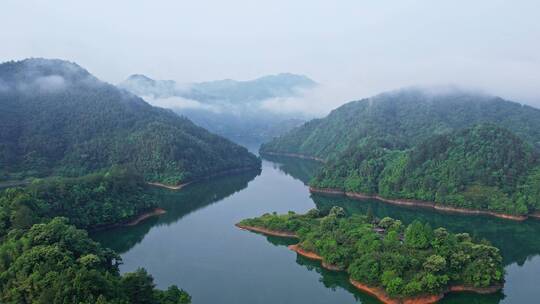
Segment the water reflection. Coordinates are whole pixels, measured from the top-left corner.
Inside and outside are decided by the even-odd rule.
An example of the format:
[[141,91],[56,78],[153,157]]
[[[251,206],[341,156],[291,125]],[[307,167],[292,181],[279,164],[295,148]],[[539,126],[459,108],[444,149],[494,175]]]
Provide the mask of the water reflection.
[[180,191],[171,191],[157,188],[153,188],[149,190],[155,199],[159,202],[159,206],[168,211],[166,213],[158,217],[151,218],[135,226],[121,227],[110,230],[96,232],[92,237],[103,245],[112,249],[121,254],[128,251],[143,240],[152,227],[172,224],[178,221],[187,215],[198,210],[220,201],[246,188],[249,182],[261,173],[261,172],[256,170],[236,175],[219,178],[189,185],[184,188]]
[[[153,189],[154,194],[168,212],[157,218],[150,219],[136,226],[100,232],[93,237],[122,254],[126,263],[122,271],[129,271],[141,266],[145,267],[153,274],[160,285],[178,284],[192,293],[197,303],[235,302],[240,303],[328,303],[333,301],[343,303],[379,303],[375,299],[356,290],[348,282],[346,274],[328,271],[320,267],[319,263],[295,255],[284,247],[296,241],[279,238],[269,237],[265,240],[235,228],[233,224],[242,218],[260,215],[265,212],[285,212],[289,209],[302,213],[315,205],[324,211],[335,205],[342,206],[349,213],[366,213],[369,207],[377,217],[389,216],[409,223],[416,219],[430,223],[434,227],[443,226],[454,232],[467,232],[477,239],[486,239],[501,249],[507,273],[504,291],[493,295],[451,294],[442,303],[531,303],[533,299],[540,298],[540,291],[536,286],[540,279],[540,221],[513,222],[489,217],[456,215],[391,205],[372,200],[358,201],[342,197],[330,197],[318,195],[309,195],[305,186],[320,166],[317,162],[280,157],[272,157],[263,163],[263,173],[254,180],[259,171],[197,183],[177,192]],[[208,291],[208,280],[217,280],[222,282]],[[152,229],[161,226],[168,229]]]
[[309,160],[299,159],[288,157],[265,155],[263,159],[273,162],[274,167],[278,169],[285,174],[303,182],[303,183],[307,185],[312,177],[316,174],[317,170],[321,167],[321,163],[313,160]]

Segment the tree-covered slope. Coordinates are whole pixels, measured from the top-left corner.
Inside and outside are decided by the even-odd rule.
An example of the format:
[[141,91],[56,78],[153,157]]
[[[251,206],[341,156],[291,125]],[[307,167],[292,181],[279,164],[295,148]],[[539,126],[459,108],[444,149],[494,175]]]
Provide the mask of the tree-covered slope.
[[218,136],[212,134],[170,111],[150,106],[142,99],[99,80],[78,65],[60,60],[29,59],[21,61],[0,64],[0,179],[8,179],[52,175],[77,176],[115,165],[132,166],[148,180],[175,184],[230,170],[260,166],[259,160],[244,148]]
[[310,121],[261,147],[261,152],[298,153],[328,159],[337,156],[351,146],[355,146],[369,137],[389,143],[395,148],[409,148],[434,135],[447,133],[453,130],[464,128],[478,123],[491,122],[507,128],[536,147],[540,145],[540,110],[496,97],[463,92],[456,90],[445,92],[430,92],[420,89],[406,89],[382,94],[373,97],[348,103],[331,112],[327,117]]
[[313,186],[323,188],[335,188],[353,192],[377,194],[387,198],[404,198],[435,202],[460,208],[477,209],[513,214],[525,214],[540,209],[540,169],[536,153],[532,146],[507,130],[492,124],[481,124],[466,129],[432,137],[407,150],[392,150],[379,143],[367,142],[344,153],[336,160],[329,162],[316,178],[312,182]]
[[79,303],[84,304],[119,304],[128,303],[161,304],[178,304],[191,302],[190,296],[184,291],[173,285],[165,291],[156,289],[151,276],[143,269],[120,275],[118,266],[121,260],[117,254],[90,239],[86,232],[68,224],[65,218],[56,218],[47,222],[34,225],[26,231],[14,230],[0,243],[0,302],[8,304],[30,303],[47,304]]
[[11,188],[0,191],[0,238],[6,234],[11,229],[26,229],[35,224],[57,216],[65,217],[78,228],[93,229],[111,225],[120,224],[132,219],[142,213],[157,207],[156,199],[146,191],[148,186],[139,175],[124,169],[113,168],[105,172],[95,173],[86,176],[74,178],[51,178],[35,181],[30,185],[23,188]]

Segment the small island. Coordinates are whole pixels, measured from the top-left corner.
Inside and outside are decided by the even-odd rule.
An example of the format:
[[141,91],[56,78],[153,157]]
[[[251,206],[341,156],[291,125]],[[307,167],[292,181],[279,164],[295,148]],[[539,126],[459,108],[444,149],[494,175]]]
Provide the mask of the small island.
[[496,292],[502,288],[504,281],[504,270],[499,249],[483,241],[474,241],[468,233],[453,234],[443,228],[432,229],[429,225],[416,221],[406,227],[401,221],[390,218],[376,219],[371,214],[346,216],[342,207],[333,207],[326,215],[314,208],[302,216],[293,212],[282,215],[274,213],[255,218],[245,219],[236,225],[240,228],[269,235],[298,238],[298,244],[289,246],[290,249],[307,258],[321,261],[322,267],[335,271],[346,271],[350,276],[350,283],[360,290],[372,295],[384,303],[392,304],[407,303],[434,303],[443,298],[446,293],[464,291],[486,294]]

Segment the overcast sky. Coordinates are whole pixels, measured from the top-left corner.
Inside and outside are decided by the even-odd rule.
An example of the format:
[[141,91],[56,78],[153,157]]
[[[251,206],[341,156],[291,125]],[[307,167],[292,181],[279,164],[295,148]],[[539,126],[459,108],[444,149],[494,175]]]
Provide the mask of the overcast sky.
[[369,1],[263,0],[193,1],[72,1],[36,1],[4,0],[0,6],[0,62],[31,57],[59,58],[75,61],[103,80],[116,83],[134,73],[141,73],[157,79],[172,79],[182,82],[189,82],[229,78],[244,80],[271,73],[288,72],[305,74],[328,88],[321,99],[332,99],[333,105],[384,91],[414,85],[452,84],[478,89],[518,101],[540,105],[540,1],[454,1]]

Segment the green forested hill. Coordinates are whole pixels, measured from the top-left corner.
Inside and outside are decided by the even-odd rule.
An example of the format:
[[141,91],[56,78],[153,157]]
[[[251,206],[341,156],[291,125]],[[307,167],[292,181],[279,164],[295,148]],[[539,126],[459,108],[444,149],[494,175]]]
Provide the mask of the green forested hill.
[[260,166],[259,160],[246,149],[218,136],[212,134],[170,111],[150,106],[142,99],[99,80],[78,65],[60,60],[29,59],[21,61],[0,64],[0,179],[18,179],[28,177],[53,175],[78,176],[117,164],[129,166],[143,174],[146,180],[175,184],[229,170]]
[[396,149],[409,148],[434,135],[447,133],[453,130],[465,128],[479,123],[492,122],[509,129],[517,135],[535,146],[540,146],[540,110],[496,97],[455,91],[442,93],[432,93],[419,89],[406,89],[393,92],[381,94],[374,97],[348,103],[333,111],[326,118],[313,120],[262,146],[260,152],[273,152],[296,153],[328,159],[335,157],[349,148],[360,144],[369,138],[384,142]]
[[69,303],[96,304],[148,303],[159,304],[174,304],[191,303],[191,298],[186,292],[173,285],[165,291],[156,289],[152,277],[143,269],[121,275],[119,271],[120,256],[90,239],[86,232],[68,224],[65,218],[55,218],[47,222],[34,225],[26,231],[14,230],[0,244],[0,302],[8,304],[30,303],[51,304]]
[[27,229],[35,224],[57,216],[65,217],[78,228],[93,229],[116,224],[121,224],[144,212],[157,207],[156,199],[146,191],[147,186],[141,176],[120,168],[112,168],[106,172],[94,173],[86,176],[74,178],[53,178],[38,180],[23,188],[11,188],[0,191],[0,239],[12,229]]
[[406,150],[389,149],[379,142],[367,141],[360,145],[345,152],[336,160],[329,162],[312,183],[314,187],[343,189],[347,191],[377,194],[389,198],[405,198],[436,202],[462,208],[477,209],[513,214],[526,214],[540,209],[540,168],[534,147],[507,130],[492,124],[481,124],[447,134],[434,136]]

